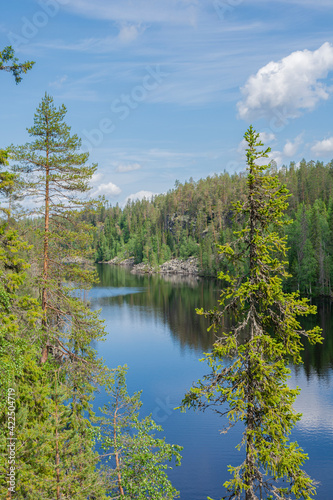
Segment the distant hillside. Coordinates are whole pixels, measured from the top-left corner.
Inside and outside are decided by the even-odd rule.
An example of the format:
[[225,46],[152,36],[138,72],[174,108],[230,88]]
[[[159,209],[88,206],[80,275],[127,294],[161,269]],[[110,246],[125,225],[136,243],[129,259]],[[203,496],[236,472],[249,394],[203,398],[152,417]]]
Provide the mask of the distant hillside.
[[[158,265],[173,257],[182,258],[196,256],[199,261],[200,274],[214,277],[222,265],[215,245],[232,240],[234,230],[239,228],[245,221],[234,221],[233,216],[233,202],[244,199],[246,188],[246,177],[245,173],[231,175],[224,173],[195,182],[191,179],[183,184],[176,181],[175,187],[166,194],[157,196],[151,201],[146,200],[129,202],[123,210],[118,206],[110,207],[106,205],[97,211],[85,213],[81,216],[95,227],[94,246],[96,261],[107,261],[116,256],[124,258],[133,256],[136,263],[145,262],[153,266]],[[271,170],[290,191],[289,206],[286,216],[295,220],[287,229],[289,247],[289,267],[293,276],[286,285],[290,289],[298,289],[302,292],[310,294],[331,294],[331,285],[333,273],[333,160],[325,165],[321,162],[307,162],[303,160],[297,168],[293,162],[289,167],[283,167],[278,171],[272,166]]]

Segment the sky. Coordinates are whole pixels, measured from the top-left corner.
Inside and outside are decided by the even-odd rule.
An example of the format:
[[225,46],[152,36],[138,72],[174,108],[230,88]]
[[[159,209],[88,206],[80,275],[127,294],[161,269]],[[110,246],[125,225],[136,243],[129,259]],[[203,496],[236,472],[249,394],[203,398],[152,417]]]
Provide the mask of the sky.
[[34,0],[12,0],[3,7],[0,23],[1,48],[12,45],[20,61],[31,60],[37,62],[18,86],[10,73],[2,72],[0,81],[1,147],[23,144],[31,140],[26,129],[32,126],[35,110],[46,92],[52,96],[56,107],[65,104],[67,109],[66,122],[82,140],[82,150],[90,152],[90,161],[99,165],[92,181],[91,196],[105,195],[112,205],[165,192],[174,187],[175,181],[197,180],[223,172],[238,173],[246,169],[243,136],[250,123],[260,133],[265,146],[271,147],[270,159],[274,159],[279,167],[302,159],[329,162],[333,157],[333,8],[331,0]]

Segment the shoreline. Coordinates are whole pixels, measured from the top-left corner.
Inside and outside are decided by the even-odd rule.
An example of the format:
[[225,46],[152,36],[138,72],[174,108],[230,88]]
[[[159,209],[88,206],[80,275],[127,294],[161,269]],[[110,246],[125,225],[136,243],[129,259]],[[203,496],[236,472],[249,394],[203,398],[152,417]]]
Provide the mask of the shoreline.
[[198,261],[197,257],[190,257],[187,259],[179,259],[175,258],[165,262],[157,266],[152,266],[147,263],[134,264],[134,259],[133,257],[122,260],[116,257],[108,261],[98,263],[102,264],[117,265],[131,268],[131,274],[162,274],[179,275],[190,276],[199,278]]

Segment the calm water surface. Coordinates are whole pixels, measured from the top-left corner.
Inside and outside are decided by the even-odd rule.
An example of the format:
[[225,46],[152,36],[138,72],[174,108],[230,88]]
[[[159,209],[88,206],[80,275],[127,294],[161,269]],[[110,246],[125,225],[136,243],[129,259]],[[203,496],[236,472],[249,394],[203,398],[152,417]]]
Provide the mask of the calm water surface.
[[[206,331],[208,325],[205,319],[195,314],[195,307],[209,308],[215,305],[218,297],[218,283],[181,277],[139,276],[132,275],[127,269],[106,265],[98,265],[100,283],[89,293],[93,309],[102,309],[101,317],[106,321],[107,339],[95,346],[110,368],[127,364],[129,369],[127,378],[129,394],[142,389],[143,414],[152,414],[155,421],[162,425],[167,442],[184,446],[182,467],[176,467],[168,474],[173,484],[180,492],[180,500],[204,500],[209,496],[217,500],[224,494],[223,482],[230,478],[227,468],[228,464],[237,465],[242,461],[242,453],[234,449],[241,439],[242,427],[234,428],[226,434],[220,434],[226,422],[208,410],[204,413],[189,411],[184,414],[174,410],[179,404],[192,383],[209,371],[206,365],[198,361],[203,352],[209,352],[214,336]],[[333,500],[333,308],[330,302],[318,303],[318,317],[311,320],[324,328],[325,341],[323,345],[307,348],[304,352],[304,366],[292,367],[291,386],[303,389],[294,406],[304,415],[291,436],[310,456],[304,467],[310,476],[320,482],[317,500]],[[96,398],[96,408],[108,401],[102,392]]]

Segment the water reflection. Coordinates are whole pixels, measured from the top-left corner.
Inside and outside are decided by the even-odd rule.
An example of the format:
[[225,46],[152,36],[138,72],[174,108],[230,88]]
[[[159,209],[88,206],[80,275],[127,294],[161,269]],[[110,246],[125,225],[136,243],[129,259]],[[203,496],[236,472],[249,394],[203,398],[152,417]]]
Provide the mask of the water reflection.
[[[135,275],[130,273],[129,269],[116,266],[104,265],[97,265],[100,282],[94,289],[91,298],[92,305],[97,299],[100,306],[116,304],[120,306],[127,304],[133,307],[141,308],[149,312],[169,327],[174,340],[184,348],[189,348],[196,351],[200,354],[204,351],[209,351],[215,339],[214,332],[207,332],[208,321],[195,313],[195,308],[200,307],[207,309],[214,307],[217,303],[220,283],[214,280],[203,280],[192,277],[165,275]],[[304,328],[311,328],[317,324],[323,327],[324,344],[312,346],[305,340],[304,345],[302,371],[303,369],[309,379],[313,370],[320,377],[325,377],[333,367],[333,338],[332,301],[325,299],[314,302],[318,309],[318,314],[307,318],[302,321]],[[227,328],[231,320],[225,319]]]
[[[226,466],[240,464],[241,458],[235,447],[240,441],[242,428],[234,428],[226,435],[220,435],[219,431],[227,423],[211,412],[182,414],[171,409],[179,405],[184,394],[193,383],[209,371],[207,365],[198,361],[204,351],[209,351],[214,341],[214,334],[206,332],[208,324],[205,319],[195,313],[195,307],[211,308],[217,304],[220,286],[218,282],[169,276],[140,276],[130,274],[129,270],[114,266],[98,265],[100,283],[91,291],[90,300],[94,308],[103,308],[102,315],[106,322],[107,337],[104,343],[98,343],[99,354],[103,356],[109,368],[125,363],[129,365],[128,384],[130,393],[143,389],[142,397],[145,414],[153,413],[163,426],[167,441],[184,446],[182,467],[171,470],[170,477],[175,487],[181,491],[181,500],[203,500],[208,495],[214,498],[221,498],[223,482],[230,478]],[[291,387],[299,386],[302,390],[294,407],[304,415],[292,433],[292,440],[296,440],[310,457],[305,466],[306,472],[321,483],[317,493],[320,500],[332,499],[333,483],[332,469],[333,423],[332,361],[333,357],[332,314],[332,305],[330,301],[318,301],[318,316],[307,319],[304,326],[308,328],[319,323],[324,329],[324,344],[319,346],[306,346],[303,355],[305,365],[292,366]],[[102,406],[106,401],[101,393],[96,399],[96,407]]]
[[293,368],[290,383],[291,388],[301,387],[302,389],[296,400],[294,407],[297,412],[302,413],[302,418],[297,427],[311,436],[318,436],[318,432],[322,432],[328,435],[329,433],[333,436],[333,395],[330,386],[330,377],[319,377],[312,369],[310,377],[302,370]]
[[168,326],[175,341],[179,342],[183,348],[187,347],[196,351],[200,354],[204,351],[210,350],[215,338],[213,332],[207,333],[208,321],[194,312],[196,307],[210,308],[214,303],[218,294],[217,283],[213,281],[201,280],[191,277],[178,276],[140,275],[131,275],[128,270],[117,266],[99,265],[98,269],[100,283],[93,291],[93,295],[91,299],[92,304],[99,287],[104,288],[109,284],[113,287],[130,288],[143,291],[143,293],[124,294],[114,297],[110,294],[99,298],[98,302],[100,306],[116,303],[120,306],[125,303],[149,311],[164,324]]
[[304,364],[304,369],[308,378],[310,378],[312,370],[320,377],[325,377],[333,367],[333,314],[332,301],[328,299],[316,300],[311,302],[317,306],[317,315],[306,318],[302,322],[303,326],[307,328],[312,328],[317,325],[321,327],[323,331],[322,335],[324,339],[323,344],[319,344],[312,346],[305,340],[303,343],[305,348],[302,356]]

